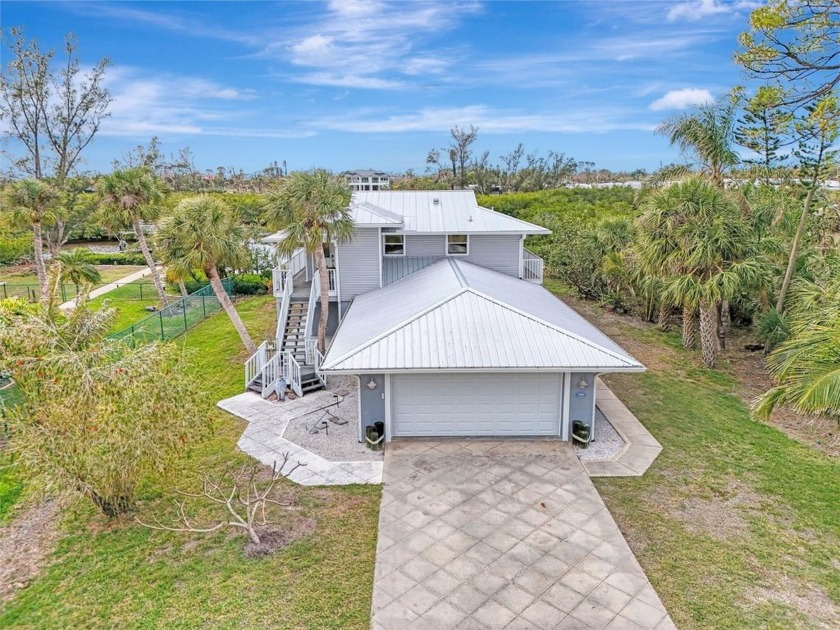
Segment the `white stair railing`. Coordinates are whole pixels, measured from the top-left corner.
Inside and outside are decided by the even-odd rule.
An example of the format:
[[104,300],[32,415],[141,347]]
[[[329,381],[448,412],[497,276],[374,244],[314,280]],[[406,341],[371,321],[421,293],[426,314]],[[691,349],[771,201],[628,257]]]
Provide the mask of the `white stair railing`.
[[[306,323],[305,338],[308,339],[314,335],[314,332],[317,328],[314,322],[314,314],[316,305],[320,299],[320,276],[317,272],[313,277],[311,285],[309,299],[307,307],[307,318]],[[309,359],[307,357],[307,363],[310,363]]]
[[332,268],[327,270],[328,274],[328,294],[331,296],[335,296],[337,293],[337,288],[336,269]]
[[301,380],[301,369],[300,365],[289,350],[284,353],[284,369],[283,371],[289,385],[296,394],[297,396],[302,397],[303,395]]
[[266,399],[277,390],[277,383],[283,376],[278,354],[274,354],[267,362],[263,370],[263,388],[261,394],[262,398]]
[[321,352],[316,346],[314,349],[314,359],[315,371],[322,384],[326,388],[327,386],[327,376],[321,373],[320,369],[323,363],[324,356]]
[[245,387],[247,388],[262,372],[269,359],[269,341],[264,341],[257,349],[255,353],[245,361]]

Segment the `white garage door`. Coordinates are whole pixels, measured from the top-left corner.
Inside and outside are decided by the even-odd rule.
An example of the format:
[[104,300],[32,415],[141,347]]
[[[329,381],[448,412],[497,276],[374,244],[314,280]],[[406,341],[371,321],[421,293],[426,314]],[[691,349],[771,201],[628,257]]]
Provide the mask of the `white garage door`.
[[391,376],[392,428],[394,436],[524,436],[559,435],[559,423],[561,412],[561,374],[469,374],[405,375]]

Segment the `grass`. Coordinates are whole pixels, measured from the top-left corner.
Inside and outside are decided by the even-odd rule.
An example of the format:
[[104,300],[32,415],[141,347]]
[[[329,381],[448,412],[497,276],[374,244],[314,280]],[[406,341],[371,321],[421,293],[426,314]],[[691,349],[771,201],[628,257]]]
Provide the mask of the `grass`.
[[[117,288],[101,296],[89,301],[88,306],[93,310],[98,310],[106,302],[112,307],[117,308],[117,315],[111,327],[110,332],[117,332],[151,315],[149,311],[144,310],[149,306],[160,307],[160,302],[154,288],[147,277],[138,281]],[[140,291],[142,285],[142,300]]]
[[701,368],[696,354],[681,349],[678,334],[663,335],[651,327],[607,317],[593,310],[593,320],[650,367],[643,375],[608,376],[605,381],[662,444],[665,450],[642,478],[598,479],[595,484],[679,628],[789,628],[832,627],[840,617],[840,463],[789,438],[777,429],[753,420],[738,393],[739,382],[733,374]]
[[[377,486],[350,486],[324,489],[297,488],[300,513],[317,521],[317,532],[264,559],[248,559],[242,553],[242,539],[224,532],[192,535],[153,531],[131,523],[111,524],[84,501],[77,504],[64,515],[61,540],[39,578],[0,609],[0,628],[126,627],[131,628],[368,628],[380,490]],[[177,341],[193,352],[190,363],[195,374],[206,386],[206,412],[214,417],[215,437],[183,460],[177,487],[194,486],[198,471],[216,472],[246,459],[234,449],[243,425],[215,407],[215,401],[240,392],[244,351],[234,329],[223,313],[214,314]],[[271,296],[239,301],[238,309],[255,340],[269,336],[276,316]],[[150,484],[140,508],[141,514],[171,516],[170,489]],[[196,508],[200,518],[207,508]]]
[[4,523],[9,517],[13,506],[17,503],[21,496],[23,489],[23,483],[18,477],[15,470],[9,466],[8,457],[4,456],[0,450],[0,524]]
[[[0,268],[0,282],[5,282],[9,285],[31,285],[35,288],[38,284],[37,274],[31,271],[27,271],[20,267],[13,267],[11,268]],[[99,270],[101,277],[101,284],[107,284],[146,268],[143,266],[119,265],[98,265],[95,267]]]

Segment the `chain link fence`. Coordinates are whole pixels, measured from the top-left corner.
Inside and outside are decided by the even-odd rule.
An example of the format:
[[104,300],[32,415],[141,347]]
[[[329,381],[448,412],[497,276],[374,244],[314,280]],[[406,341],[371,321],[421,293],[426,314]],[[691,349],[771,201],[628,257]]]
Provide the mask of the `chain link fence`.
[[[108,294],[112,298],[116,297],[126,300],[157,300],[157,293],[154,284],[149,282],[142,282],[120,283],[109,283],[118,287]],[[11,297],[20,297],[34,303],[40,301],[40,284],[11,284],[4,282],[0,282],[0,299],[5,299]],[[75,298],[77,293],[75,285],[71,284],[62,284],[59,290],[62,303]]]
[[[213,291],[211,286],[207,285],[186,297],[181,298],[164,308],[126,328],[108,336],[109,339],[128,341],[132,344],[171,339],[180,335],[210,315],[220,310],[221,306]],[[234,298],[232,278],[225,278],[222,282],[226,292],[230,296]]]

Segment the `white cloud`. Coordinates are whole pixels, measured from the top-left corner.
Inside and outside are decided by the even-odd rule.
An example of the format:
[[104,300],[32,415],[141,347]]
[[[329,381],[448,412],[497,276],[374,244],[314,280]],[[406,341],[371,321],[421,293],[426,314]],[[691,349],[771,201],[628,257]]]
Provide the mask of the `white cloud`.
[[292,43],[288,45],[269,44],[261,49],[260,57],[290,60],[293,65],[313,70],[290,78],[300,83],[370,89],[396,89],[409,84],[400,77],[441,74],[450,67],[452,56],[443,51],[423,49],[423,40],[456,27],[463,16],[476,11],[480,5],[466,2],[442,3],[407,1],[398,3],[357,0],[337,0],[328,4],[326,14],[317,21],[302,26],[292,33]]
[[[109,108],[111,116],[103,122],[101,135],[122,136],[148,136],[154,134],[200,134],[222,129],[218,124],[241,116],[241,102],[257,98],[253,90],[242,90],[197,77],[153,73],[136,67],[117,66],[110,68],[106,77],[106,84],[114,99]],[[233,103],[237,103],[236,109],[232,109]]]
[[615,130],[652,130],[654,126],[628,119],[630,112],[616,108],[589,108],[578,111],[567,111],[563,113],[545,113],[527,114],[516,111],[494,109],[484,105],[470,105],[456,108],[441,108],[431,107],[404,114],[383,115],[379,112],[364,111],[360,113],[313,120],[308,125],[313,129],[334,130],[359,133],[380,132],[434,132],[447,131],[454,125],[464,126],[475,125],[484,133],[499,134],[529,131],[577,133],[600,133]]
[[696,105],[700,105],[715,101],[709,90],[694,88],[684,88],[677,90],[672,90],[650,104],[649,109],[653,111],[659,111],[673,109],[684,109]]
[[759,7],[764,3],[757,0],[739,0],[735,1],[715,0],[689,0],[672,5],[667,14],[668,22],[684,21],[695,22],[711,16],[752,10]]

